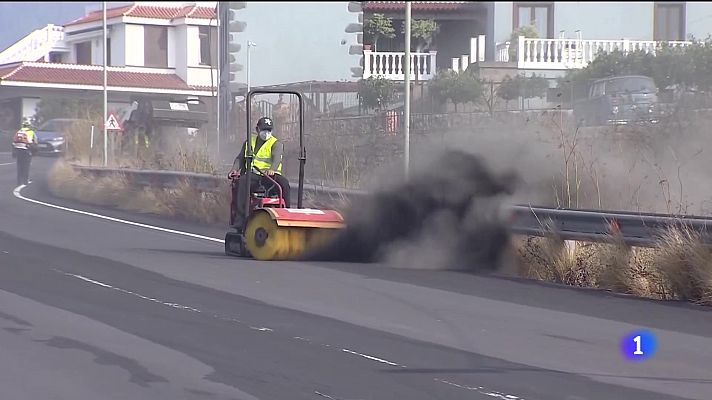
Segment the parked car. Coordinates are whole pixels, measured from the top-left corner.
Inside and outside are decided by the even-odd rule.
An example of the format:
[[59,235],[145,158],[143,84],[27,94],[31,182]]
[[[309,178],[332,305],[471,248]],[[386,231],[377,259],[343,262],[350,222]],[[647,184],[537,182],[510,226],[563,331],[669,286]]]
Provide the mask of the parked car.
[[37,154],[52,155],[57,155],[62,154],[65,150],[67,132],[69,131],[76,122],[81,121],[78,119],[53,119],[45,122],[36,130],[38,141]]
[[573,106],[574,117],[585,126],[618,125],[625,125],[639,123],[658,123],[662,115],[660,104],[658,100],[658,89],[651,77],[636,75],[630,75],[598,79],[591,84],[586,98],[574,101]]

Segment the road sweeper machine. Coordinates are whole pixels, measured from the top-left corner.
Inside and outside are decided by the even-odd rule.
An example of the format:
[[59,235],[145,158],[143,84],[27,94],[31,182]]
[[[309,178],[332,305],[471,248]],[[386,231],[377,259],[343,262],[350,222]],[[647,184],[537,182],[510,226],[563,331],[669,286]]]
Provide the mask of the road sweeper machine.
[[[245,209],[240,211],[248,218],[242,218],[243,223],[237,226],[234,225],[237,210],[236,202],[238,179],[233,179],[230,225],[235,229],[225,235],[225,253],[232,256],[251,257],[260,260],[290,260],[297,259],[307,252],[328,242],[345,226],[343,216],[338,211],[303,208],[304,174],[306,159],[306,149],[304,143],[304,102],[301,94],[294,91],[264,90],[251,90],[246,97],[247,144],[245,173],[240,176],[239,180],[246,179],[247,190],[243,191]],[[299,176],[297,202],[297,208],[286,208],[281,188],[276,181],[252,165],[255,155],[251,140],[251,109],[252,97],[257,94],[275,94],[294,95],[298,99],[299,113]],[[257,187],[252,186],[252,177],[256,172],[262,176]]]

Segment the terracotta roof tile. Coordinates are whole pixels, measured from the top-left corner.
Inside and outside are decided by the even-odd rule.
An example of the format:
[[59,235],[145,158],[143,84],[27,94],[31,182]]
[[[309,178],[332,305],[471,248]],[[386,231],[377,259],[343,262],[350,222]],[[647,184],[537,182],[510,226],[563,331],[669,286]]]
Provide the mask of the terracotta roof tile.
[[[208,19],[216,17],[215,10],[209,7],[197,6],[173,7],[142,5],[133,5],[107,9],[107,19],[123,16],[127,17],[146,18],[171,20],[185,17],[201,19]],[[102,11],[94,11],[82,17],[65,24],[67,26],[82,24],[101,20],[103,18]]]
[[[103,10],[94,11],[84,16],[69,22],[64,26],[69,26],[101,20],[103,17]],[[114,8],[107,9],[107,19],[109,19],[117,17],[122,16],[134,6],[131,5]]]
[[[0,82],[5,81],[76,85],[88,85],[101,86],[103,82],[103,74],[102,67],[68,64],[32,63],[26,62],[21,64],[8,67],[0,66]],[[120,67],[110,67],[107,72],[108,86],[116,87],[179,90],[195,90],[210,91],[209,87],[190,86],[174,73],[144,72],[130,71]]]
[[187,6],[182,8],[179,12],[174,15],[172,19],[175,19],[184,17],[200,19],[207,19],[216,18],[215,9],[209,7],[193,6]]
[[0,80],[4,79],[5,77],[9,75],[13,72],[18,69],[18,63],[12,63],[14,64],[0,66]]
[[190,18],[211,19],[212,17],[212,19],[216,18],[216,16],[215,9],[208,7],[195,7],[191,14],[190,13]]
[[[468,9],[476,6],[476,2],[460,1],[415,1],[411,2],[411,11],[455,11],[463,9]],[[363,8],[366,11],[378,12],[387,11],[396,11],[405,10],[405,1],[368,1]]]

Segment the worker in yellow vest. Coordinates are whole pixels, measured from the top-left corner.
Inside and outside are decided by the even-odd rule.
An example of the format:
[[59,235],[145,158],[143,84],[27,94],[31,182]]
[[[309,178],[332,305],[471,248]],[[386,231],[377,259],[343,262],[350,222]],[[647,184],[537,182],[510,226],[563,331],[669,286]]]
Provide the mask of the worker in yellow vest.
[[37,136],[33,129],[29,120],[24,120],[20,130],[14,135],[12,144],[13,150],[13,156],[17,158],[17,186],[26,185],[30,183],[29,176],[32,156],[35,151],[38,144]]
[[[256,124],[256,132],[251,135],[251,144],[254,156],[252,163],[253,171],[250,187],[254,189],[261,183],[268,189],[271,185],[270,181],[262,176],[262,171],[276,181],[282,189],[282,193],[286,206],[290,207],[290,183],[282,174],[282,166],[284,147],[272,133],[273,129],[273,122],[271,118],[261,117]],[[247,144],[245,140],[240,151],[234,161],[232,169],[228,175],[228,179],[236,179],[246,172]],[[245,207],[244,201],[246,186],[246,181],[241,179],[237,186],[236,205],[238,212],[235,225],[240,226],[244,222],[243,215]]]

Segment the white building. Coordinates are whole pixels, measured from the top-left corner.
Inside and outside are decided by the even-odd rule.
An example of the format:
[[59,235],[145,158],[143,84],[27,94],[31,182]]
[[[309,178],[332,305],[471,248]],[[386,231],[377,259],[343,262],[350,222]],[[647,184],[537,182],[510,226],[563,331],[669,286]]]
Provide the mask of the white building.
[[[129,104],[132,98],[142,95],[158,98],[184,100],[188,97],[198,97],[210,101],[216,94],[217,25],[215,10],[216,2],[136,2],[131,4],[107,9],[107,37],[108,93],[111,111],[119,112]],[[98,9],[62,26],[51,25],[33,32],[0,53],[0,114],[8,116],[8,111],[2,112],[3,107],[12,109],[16,118],[12,122],[5,118],[0,123],[12,126],[0,128],[12,130],[19,126],[20,118],[34,115],[34,107],[40,99],[54,96],[63,97],[84,97],[89,93],[100,95],[103,88],[103,52],[102,43],[103,31],[102,10]]]
[[616,49],[624,51],[639,49],[652,52],[662,42],[678,45],[686,45],[692,39],[705,39],[712,31],[712,2],[505,2],[491,2],[489,10],[486,38],[486,60],[509,63],[512,52],[508,50],[510,37],[515,29],[532,24],[538,32],[538,38],[526,38],[516,49],[518,69],[559,70],[584,67],[601,51],[610,51]]
[[[427,80],[434,76],[432,65],[437,64],[438,68],[463,69],[474,63],[481,63],[489,68],[507,68],[516,70],[537,71],[554,76],[567,69],[584,67],[601,51],[642,49],[651,52],[662,42],[685,46],[692,38],[704,39],[712,33],[712,2],[546,2],[540,1],[518,2],[507,1],[487,2],[443,1],[412,2],[413,19],[432,18],[442,26],[432,42],[437,51],[411,55],[411,65],[423,65],[420,78]],[[405,2],[383,1],[371,1],[363,3],[364,21],[368,20],[376,12],[393,18],[396,37],[379,46],[379,52],[372,49],[372,38],[364,34],[365,55],[364,76],[382,75],[398,81],[404,79],[401,67],[403,37],[399,29],[404,17]],[[514,30],[532,24],[537,30],[537,38],[526,38],[516,45],[510,41]]]

